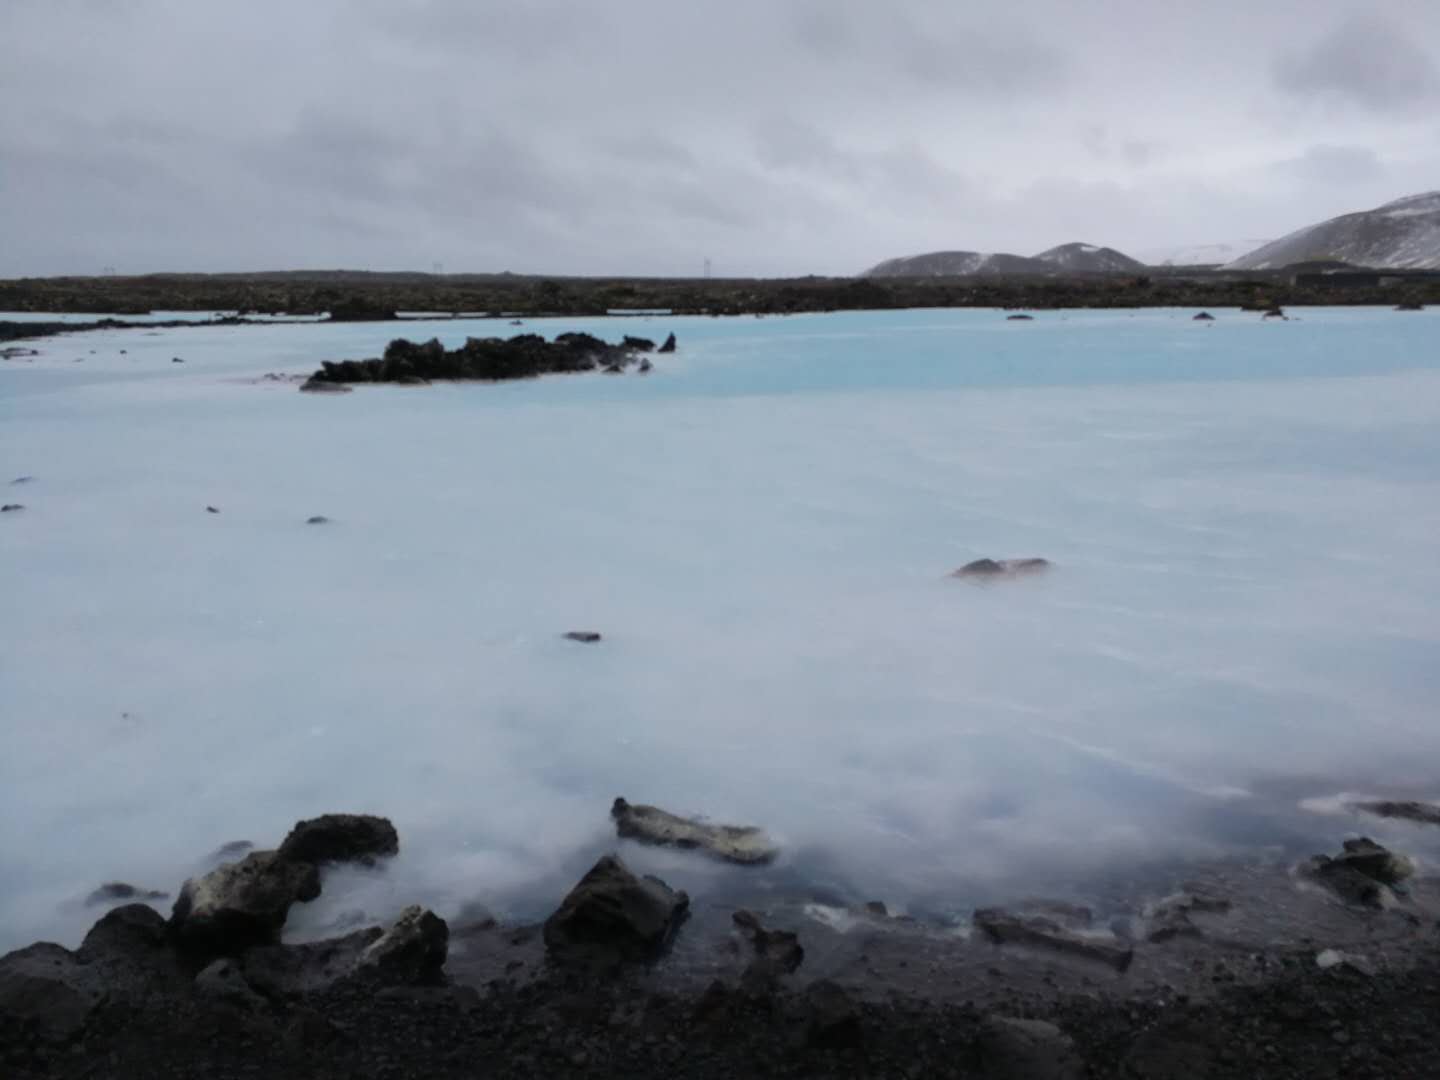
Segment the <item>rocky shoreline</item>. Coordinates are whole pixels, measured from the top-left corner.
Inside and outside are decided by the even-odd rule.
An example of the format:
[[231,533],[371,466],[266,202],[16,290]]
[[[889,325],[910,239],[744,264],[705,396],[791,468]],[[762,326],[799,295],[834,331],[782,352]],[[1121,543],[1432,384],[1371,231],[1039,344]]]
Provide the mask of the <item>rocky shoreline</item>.
[[[975,912],[967,928],[920,924],[874,903],[852,910],[760,893],[748,908],[716,903],[631,872],[620,855],[603,856],[540,925],[504,925],[471,908],[447,920],[417,904],[384,925],[301,945],[281,940],[288,909],[318,897],[331,867],[359,862],[382,872],[401,840],[388,820],[364,815],[328,815],[298,823],[272,851],[232,845],[216,853],[218,866],[182,885],[168,917],[137,899],[164,895],[114,882],[96,892],[95,903],[119,903],[95,924],[76,951],[42,942],[0,958],[0,1072],[7,1077],[322,1076],[646,1076],[1313,1077],[1433,1077],[1440,984],[1440,890],[1406,857],[1360,837],[1295,868],[1241,868],[1145,905],[1131,918],[1103,924],[1083,906],[1038,898]],[[755,827],[712,825],[621,800],[612,809],[618,842],[660,845],[747,866],[765,847]],[[1439,811],[1425,804],[1385,804],[1365,811],[1429,823]]]

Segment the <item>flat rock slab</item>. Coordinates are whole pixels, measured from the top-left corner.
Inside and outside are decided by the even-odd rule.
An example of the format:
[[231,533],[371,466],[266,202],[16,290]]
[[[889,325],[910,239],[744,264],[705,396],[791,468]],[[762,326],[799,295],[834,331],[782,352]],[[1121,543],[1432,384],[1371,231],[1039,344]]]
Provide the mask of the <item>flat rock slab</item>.
[[612,806],[611,814],[619,836],[658,846],[671,846],[686,849],[698,849],[722,860],[743,865],[762,865],[773,861],[780,851],[762,828],[751,826],[714,825],[672,814],[655,806],[630,804],[623,798],[617,798]]
[[1440,806],[1416,801],[1387,801],[1360,802],[1348,804],[1351,809],[1375,815],[1383,818],[1407,820],[1423,824],[1440,825]]
[[997,944],[1014,944],[1058,952],[1104,964],[1120,972],[1127,970],[1133,959],[1133,949],[1121,945],[1112,939],[1083,936],[1067,930],[1054,920],[1040,916],[1017,915],[1000,909],[978,909],[973,916],[973,924]]

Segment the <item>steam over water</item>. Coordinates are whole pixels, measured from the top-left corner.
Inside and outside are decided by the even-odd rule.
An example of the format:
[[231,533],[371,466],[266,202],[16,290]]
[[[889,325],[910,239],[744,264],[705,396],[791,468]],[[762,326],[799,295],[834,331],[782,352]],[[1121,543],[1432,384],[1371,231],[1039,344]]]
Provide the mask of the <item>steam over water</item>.
[[[0,463],[4,502],[26,505],[0,519],[0,951],[45,936],[72,945],[96,914],[77,902],[107,879],[172,890],[224,841],[277,842],[295,819],[328,811],[381,812],[396,821],[403,853],[383,874],[343,873],[291,923],[320,932],[355,908],[376,919],[413,900],[448,914],[472,899],[517,919],[543,913],[595,855],[616,845],[605,813],[614,795],[772,830],[787,852],[775,868],[742,871],[626,846],[625,858],[703,896],[744,882],[940,912],[1154,862],[1325,849],[1352,824],[1299,809],[1299,801],[1345,791],[1432,795],[1440,788],[1440,361],[1437,314],[1305,309],[1284,324],[1230,311],[1196,324],[1188,312],[1044,313],[1023,324],[992,311],[857,313],[777,319],[531,320],[526,330],[680,338],[651,376],[565,376],[505,385],[382,386],[322,397],[251,378],[380,352],[389,337],[515,333],[497,322],[134,330],[40,340],[41,357],[0,363]],[[972,558],[1034,555],[1056,563],[1049,575],[979,587],[944,576]],[[562,641],[565,630],[603,631],[599,646]]]

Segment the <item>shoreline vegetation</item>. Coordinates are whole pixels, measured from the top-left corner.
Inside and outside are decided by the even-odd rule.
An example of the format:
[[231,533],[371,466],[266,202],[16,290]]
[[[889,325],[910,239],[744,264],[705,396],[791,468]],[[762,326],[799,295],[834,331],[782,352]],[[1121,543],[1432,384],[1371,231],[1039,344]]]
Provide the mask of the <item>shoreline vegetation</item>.
[[1323,274],[1282,271],[1252,272],[1155,268],[1142,274],[904,278],[691,279],[537,277],[514,275],[440,275],[343,271],[240,274],[33,278],[0,281],[0,312],[104,313],[121,317],[160,311],[196,311],[322,317],[351,321],[394,319],[397,312],[424,312],[442,316],[513,318],[620,314],[765,315],[853,310],[961,307],[1023,309],[1180,307],[1270,309],[1278,306],[1333,305],[1421,306],[1440,303],[1440,275]]
[[[300,1076],[428,1077],[515,1076],[711,1077],[749,1075],[959,1076],[989,1078],[1421,1077],[1433,1075],[1433,1015],[1440,1002],[1439,893],[1406,856],[1363,838],[1289,868],[1216,873],[1105,921],[1077,903],[1033,898],[973,912],[970,933],[918,922],[875,901],[846,911],[757,886],[756,910],[688,895],[626,866],[627,844],[677,848],[692,858],[739,863],[738,875],[757,874],[777,853],[756,826],[713,825],[617,798],[613,807],[617,854],[602,855],[540,924],[503,924],[473,902],[447,920],[415,903],[382,926],[347,926],[338,936],[295,944],[281,939],[289,910],[318,898],[333,867],[349,865],[386,875],[403,842],[389,819],[334,813],[298,823],[269,850],[238,841],[223,845],[178,889],[167,920],[170,894],[115,881],[97,888],[86,905],[110,907],[74,950],[42,942],[0,957],[0,1062],[7,1077]],[[1356,812],[1432,825],[1440,809],[1426,804],[1363,804]]]

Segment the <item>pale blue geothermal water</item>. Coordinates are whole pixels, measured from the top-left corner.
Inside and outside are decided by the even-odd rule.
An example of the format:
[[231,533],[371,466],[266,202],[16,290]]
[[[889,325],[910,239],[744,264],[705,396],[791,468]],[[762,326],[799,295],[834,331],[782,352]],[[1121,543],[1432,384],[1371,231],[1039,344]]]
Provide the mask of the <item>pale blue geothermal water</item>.
[[[524,331],[679,336],[650,376],[571,375],[500,385],[373,386],[324,397],[256,376],[311,371],[323,360],[378,355],[389,338],[522,333],[496,321],[134,329],[41,339],[40,356],[0,362],[0,486],[23,509],[0,519],[0,951],[44,936],[73,945],[97,912],[80,901],[109,879],[173,891],[222,842],[276,843],[294,820],[328,811],[381,812],[396,821],[403,853],[385,870],[343,874],[293,920],[297,934],[421,901],[446,914],[473,900],[513,919],[541,915],[597,853],[617,847],[606,812],[614,796],[769,829],[785,848],[775,867],[744,871],[624,844],[625,858],[703,896],[732,887],[816,890],[930,912],[1164,863],[1335,850],[1340,835],[1361,830],[1425,851],[1420,829],[1303,810],[1341,792],[1435,796],[1440,790],[1440,313],[1298,308],[1286,323],[1226,310],[1199,324],[1186,311],[1042,312],[1026,324],[992,311],[919,311],[787,317],[528,320]],[[980,557],[1045,556],[1056,565],[1043,576],[979,587],[945,575]],[[599,646],[561,640],[573,629],[602,631]]]

